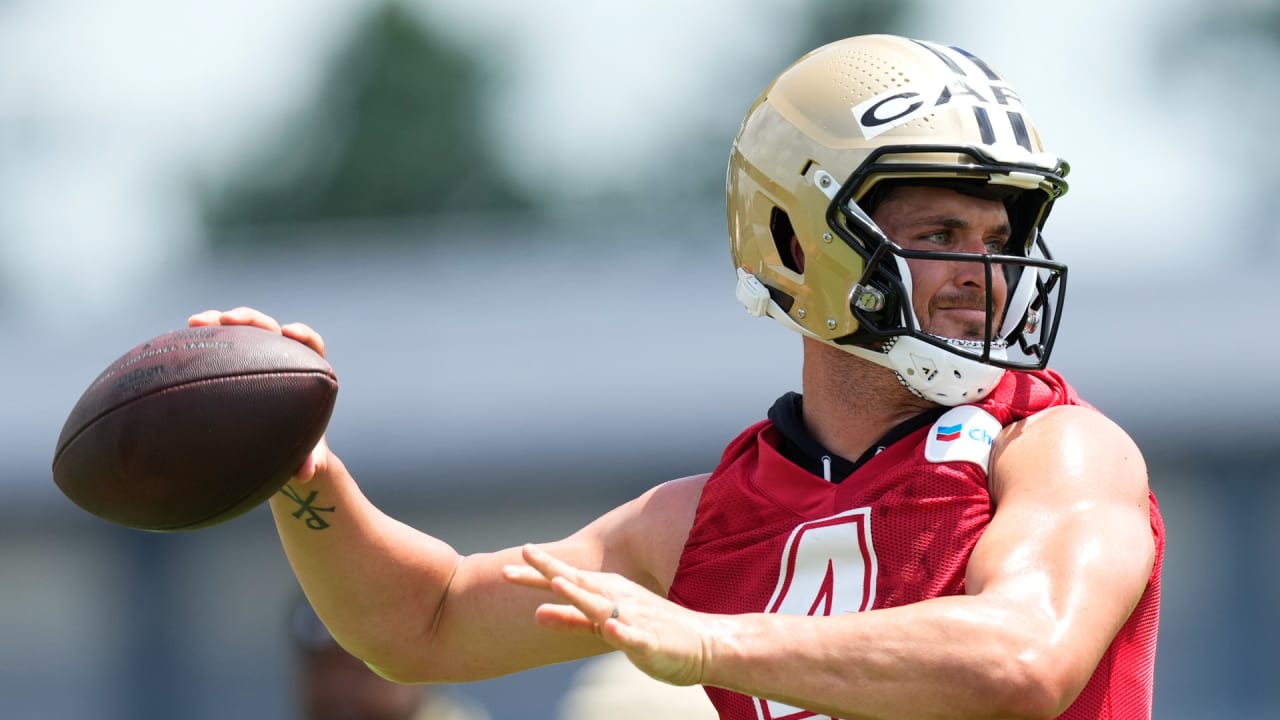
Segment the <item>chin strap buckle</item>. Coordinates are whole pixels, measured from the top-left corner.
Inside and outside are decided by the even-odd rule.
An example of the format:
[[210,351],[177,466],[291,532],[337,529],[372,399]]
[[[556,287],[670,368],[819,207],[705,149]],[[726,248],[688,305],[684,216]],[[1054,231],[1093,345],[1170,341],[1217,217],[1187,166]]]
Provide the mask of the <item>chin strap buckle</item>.
[[737,298],[744,306],[749,314],[756,317],[767,316],[771,298],[767,288],[753,275],[742,268],[737,268],[737,284],[735,293]]

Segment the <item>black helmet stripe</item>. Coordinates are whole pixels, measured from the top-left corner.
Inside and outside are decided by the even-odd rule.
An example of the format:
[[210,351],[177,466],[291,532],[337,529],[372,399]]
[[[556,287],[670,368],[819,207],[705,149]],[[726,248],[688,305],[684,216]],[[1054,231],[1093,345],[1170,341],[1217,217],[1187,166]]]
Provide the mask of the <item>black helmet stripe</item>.
[[1004,79],[981,59],[960,47],[950,45],[950,49],[962,55],[983,71],[987,78],[993,82],[1000,82]]
[[1026,123],[1022,114],[1011,110],[1006,113],[1009,119],[1017,144],[1029,151],[1032,149],[1029,133]]
[[988,114],[985,108],[978,105],[974,105],[973,110],[981,135],[981,140],[984,145],[993,145],[996,141],[995,133]]
[[968,74],[955,60],[945,53],[938,47],[932,44],[918,40],[912,40],[914,43],[927,50],[934,55],[940,60],[954,73],[958,75],[965,76]]
[[[998,93],[996,99],[1001,105],[1009,97],[1017,98],[1008,89],[1003,78],[984,61],[962,48],[955,46],[944,46],[920,40],[912,40],[916,45],[927,50],[956,75],[962,78],[970,79],[977,75],[970,69],[966,69],[965,65],[976,68],[989,83],[991,92]],[[1025,119],[1021,113],[1011,109],[1006,112],[1010,131],[1015,142],[1026,150],[1032,150],[1030,134]],[[980,131],[982,144],[991,145],[996,144],[996,134],[990,114],[980,105],[974,105],[973,110]],[[962,79],[961,84],[967,86]]]
[[913,40],[914,43],[927,50],[945,64],[954,74],[967,78],[974,78],[977,74],[964,66],[969,65],[977,69],[985,80],[994,83],[1003,83],[1004,79],[984,61],[971,53],[957,46],[944,46],[920,40]]

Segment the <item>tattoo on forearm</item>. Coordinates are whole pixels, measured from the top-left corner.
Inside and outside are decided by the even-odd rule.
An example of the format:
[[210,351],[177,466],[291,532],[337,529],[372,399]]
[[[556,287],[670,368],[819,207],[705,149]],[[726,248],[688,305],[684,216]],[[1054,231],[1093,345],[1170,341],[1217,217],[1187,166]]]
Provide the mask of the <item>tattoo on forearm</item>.
[[297,519],[303,519],[305,514],[305,522],[307,527],[314,530],[322,530],[330,527],[330,523],[325,520],[320,513],[332,513],[336,511],[336,506],[317,506],[315,503],[319,493],[313,489],[305,498],[288,484],[279,491],[284,495],[298,504],[298,508],[291,516]]

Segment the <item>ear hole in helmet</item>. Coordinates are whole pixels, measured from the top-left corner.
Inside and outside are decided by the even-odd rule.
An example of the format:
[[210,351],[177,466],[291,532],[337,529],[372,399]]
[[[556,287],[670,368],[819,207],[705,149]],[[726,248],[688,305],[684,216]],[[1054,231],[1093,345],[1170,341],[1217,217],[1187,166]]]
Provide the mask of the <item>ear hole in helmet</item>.
[[798,248],[793,250],[794,229],[787,213],[776,207],[772,211],[770,221],[770,230],[775,246],[784,266],[796,273],[803,273],[803,258],[795,256]]

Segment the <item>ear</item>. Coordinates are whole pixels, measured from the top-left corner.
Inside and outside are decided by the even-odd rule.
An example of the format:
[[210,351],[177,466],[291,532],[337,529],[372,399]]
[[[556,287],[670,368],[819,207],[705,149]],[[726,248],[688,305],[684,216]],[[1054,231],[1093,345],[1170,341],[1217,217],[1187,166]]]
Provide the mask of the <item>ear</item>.
[[805,266],[805,254],[797,237],[793,234],[790,241],[790,250],[798,273],[803,274]]

